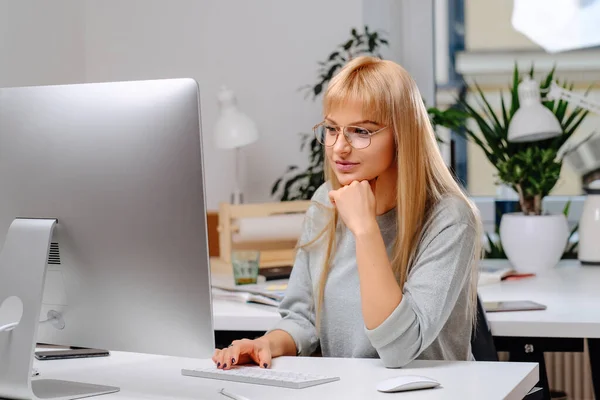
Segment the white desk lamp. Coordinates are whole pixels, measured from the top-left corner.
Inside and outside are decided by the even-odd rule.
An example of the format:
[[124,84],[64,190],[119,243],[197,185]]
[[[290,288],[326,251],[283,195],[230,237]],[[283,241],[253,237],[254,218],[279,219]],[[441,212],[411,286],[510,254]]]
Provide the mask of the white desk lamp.
[[526,142],[547,139],[558,136],[562,134],[562,127],[554,114],[546,107],[541,104],[541,98],[538,83],[528,76],[518,85],[518,94],[520,106],[512,118],[508,130],[508,140],[512,142]]
[[237,106],[235,95],[230,89],[223,86],[218,94],[218,98],[220,106],[220,112],[215,127],[214,135],[216,148],[225,149],[235,149],[235,166],[234,189],[231,200],[231,204],[239,204],[243,202],[243,194],[240,188],[241,175],[240,164],[240,148],[248,145],[254,142],[258,139],[258,131],[256,125],[253,120],[239,110]]
[[[590,182],[584,182],[584,188],[588,195],[585,202],[579,225],[579,239],[578,258],[584,264],[600,265],[600,248],[597,244],[597,239],[600,235],[600,179],[600,136],[594,135],[574,145],[564,145],[560,152],[574,169],[584,180],[589,177]],[[508,140],[518,142],[536,141],[545,138],[555,137],[563,133],[555,116],[545,107],[540,102],[540,94],[538,84],[532,79],[528,78],[519,85],[519,95],[521,106],[514,115],[509,127]],[[547,100],[567,100],[570,105],[600,114],[600,104],[592,101],[585,97],[563,88],[553,81],[546,96]],[[546,109],[552,118],[546,112],[541,112],[540,108]],[[558,125],[558,132],[553,128],[554,124]]]

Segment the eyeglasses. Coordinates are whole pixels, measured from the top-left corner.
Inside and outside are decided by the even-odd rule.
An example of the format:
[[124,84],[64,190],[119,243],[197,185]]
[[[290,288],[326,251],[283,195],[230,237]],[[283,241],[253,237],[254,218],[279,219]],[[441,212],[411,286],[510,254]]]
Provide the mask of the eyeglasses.
[[356,149],[364,149],[370,145],[372,136],[386,129],[386,126],[375,131],[371,131],[365,128],[356,126],[337,126],[324,121],[313,127],[313,129],[316,139],[323,145],[329,148],[335,144],[340,133],[343,133],[346,139],[351,146]]

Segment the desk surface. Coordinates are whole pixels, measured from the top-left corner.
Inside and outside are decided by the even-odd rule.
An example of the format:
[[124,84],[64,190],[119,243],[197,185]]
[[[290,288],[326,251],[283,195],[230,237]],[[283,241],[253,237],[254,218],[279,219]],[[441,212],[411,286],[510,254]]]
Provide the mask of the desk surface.
[[266,331],[272,328],[281,318],[276,307],[250,303],[242,303],[233,301],[213,300],[213,313],[214,329],[218,331]]
[[[121,387],[121,392],[100,397],[107,400],[170,399],[203,399],[226,400],[217,392],[222,388],[253,400],[286,399],[387,399],[401,396],[405,400],[428,399],[520,399],[536,384],[539,374],[537,364],[524,363],[416,361],[402,369],[385,369],[378,359],[349,359],[284,357],[273,360],[273,368],[278,369],[340,376],[340,381],[304,389],[288,389],[187,377],[181,375],[181,368],[198,368],[212,365],[212,361],[127,353],[113,352],[110,357],[104,358],[51,361],[36,361],[34,366],[40,370],[39,378],[71,380],[89,383],[97,383]],[[404,374],[419,374],[438,380],[443,386],[435,389],[401,393],[394,395],[376,392],[375,385],[382,380]]]
[[546,305],[548,310],[540,311],[487,313],[494,336],[546,337],[585,338],[600,338],[600,267],[582,266],[576,261],[568,261],[564,260],[557,267],[538,274],[537,276],[516,281],[507,281],[497,284],[482,286],[478,289],[482,301],[531,300]]
[[[498,336],[590,338],[600,338],[600,267],[580,266],[578,261],[562,261],[557,267],[538,274],[537,276],[516,281],[507,281],[497,284],[481,286],[478,289],[482,301],[531,300],[547,305],[547,310],[539,311],[488,313],[493,334]],[[276,308],[254,304],[246,304],[224,301],[214,301],[214,321],[216,330],[266,331],[272,327],[280,318]]]

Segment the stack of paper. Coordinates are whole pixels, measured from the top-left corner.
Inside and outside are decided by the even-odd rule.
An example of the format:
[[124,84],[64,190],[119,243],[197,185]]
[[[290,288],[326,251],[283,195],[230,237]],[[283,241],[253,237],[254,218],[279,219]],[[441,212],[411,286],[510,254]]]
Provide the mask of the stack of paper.
[[287,285],[287,280],[263,282],[255,284],[235,285],[232,279],[220,279],[213,277],[212,284],[212,292],[213,298],[217,299],[246,302],[254,302],[274,306],[278,306],[284,296]]
[[511,275],[515,273],[514,269],[509,266],[497,266],[493,267],[488,265],[480,267],[479,273],[478,284],[479,286],[484,285],[498,283],[502,281],[506,277]]
[[536,275],[532,273],[520,273],[514,269],[509,261],[505,259],[485,259],[481,261],[479,271],[479,279],[478,284],[479,286],[483,285],[499,283],[502,281],[519,279],[532,277]]
[[251,302],[263,304],[271,306],[278,307],[280,302],[269,297],[258,294],[255,294],[247,292],[237,291],[233,291],[225,290],[213,287],[212,292],[213,299],[227,300],[232,301],[247,302]]

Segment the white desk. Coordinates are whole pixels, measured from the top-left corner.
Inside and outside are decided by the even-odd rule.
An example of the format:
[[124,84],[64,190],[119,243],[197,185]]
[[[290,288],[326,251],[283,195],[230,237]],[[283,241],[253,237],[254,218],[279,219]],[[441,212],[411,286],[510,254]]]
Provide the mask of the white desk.
[[[493,334],[499,336],[583,338],[600,338],[600,267],[581,267],[577,261],[562,261],[556,268],[541,273],[534,277],[515,281],[507,281],[497,284],[479,286],[478,291],[482,301],[519,300],[532,300],[546,305],[548,310],[519,312],[489,313],[488,318],[491,324]],[[275,307],[216,300],[213,305],[215,330],[232,331],[267,331],[281,318]]]
[[281,318],[276,307],[257,304],[243,303],[231,301],[213,300],[213,311],[214,329],[218,331],[266,331],[272,328]]
[[600,312],[600,267],[581,266],[577,260],[563,260],[555,268],[539,273],[534,277],[516,281],[507,281],[497,284],[481,286],[478,291],[482,301],[532,300],[546,305],[548,309],[541,311],[505,312],[487,314],[498,350],[510,351],[512,360],[539,361],[542,375],[541,386],[548,387],[545,371],[544,352],[565,351],[584,351],[584,341],[588,339],[588,349],[596,398],[600,398]]
[[[289,389],[236,383],[181,376],[181,368],[195,368],[212,365],[212,360],[202,360],[113,352],[111,356],[106,358],[51,361],[36,361],[34,365],[40,370],[40,378],[72,380],[90,383],[98,383],[121,387],[121,392],[97,398],[106,400],[171,399],[198,399],[227,400],[216,392],[221,388],[246,396],[251,400],[293,399],[383,399],[400,398],[404,400],[463,399],[522,399],[538,380],[538,365],[530,363],[501,363],[417,361],[402,369],[385,369],[378,359],[349,359],[285,357],[273,360],[273,368],[340,376],[340,381],[304,389]],[[443,387],[429,390],[391,394],[378,393],[375,389],[376,384],[381,380],[400,375],[416,373],[431,377],[441,382]]]
[[548,310],[540,311],[508,312],[487,314],[494,336],[501,336],[580,338],[600,338],[600,267],[580,266],[579,261],[563,260],[556,268],[539,273],[537,276],[516,281],[506,281],[499,284],[486,285],[478,288],[481,301],[529,300],[535,301],[546,305]]

